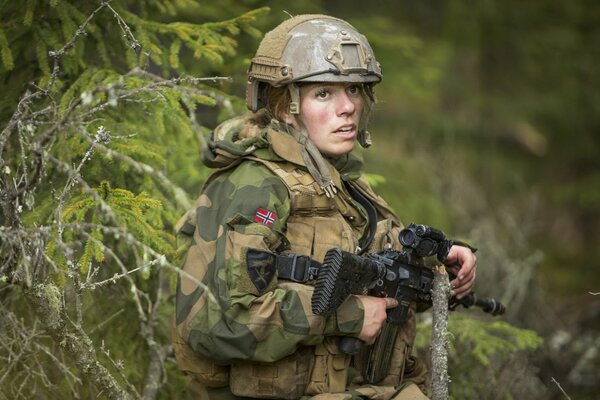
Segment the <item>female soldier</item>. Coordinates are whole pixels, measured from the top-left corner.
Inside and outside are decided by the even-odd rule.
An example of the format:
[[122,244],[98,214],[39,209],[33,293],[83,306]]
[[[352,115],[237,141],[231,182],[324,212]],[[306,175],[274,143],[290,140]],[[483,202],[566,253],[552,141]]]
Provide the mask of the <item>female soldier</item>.
[[[218,168],[205,183],[195,208],[182,217],[179,229],[181,239],[187,236],[186,251],[177,292],[174,344],[179,367],[193,378],[192,386],[199,398],[349,399],[353,398],[402,399],[423,399],[424,366],[410,355],[415,333],[414,307],[396,337],[387,374],[377,382],[367,385],[350,356],[339,351],[339,337],[352,336],[372,345],[383,327],[387,309],[397,306],[395,299],[352,295],[329,317],[314,315],[310,307],[316,269],[327,251],[334,247],[353,253],[373,252],[388,248],[401,248],[397,237],[402,224],[385,202],[373,192],[361,174],[361,163],[353,151],[356,140],[365,148],[370,142],[366,124],[375,99],[372,87],[382,79],[381,69],[366,38],[344,20],[322,15],[302,15],[287,20],[265,35],[248,70],[247,107],[254,113],[225,122],[214,131],[202,159],[208,167]],[[470,292],[475,279],[475,257],[467,247],[452,246],[447,261],[462,266],[453,285],[458,298]]]

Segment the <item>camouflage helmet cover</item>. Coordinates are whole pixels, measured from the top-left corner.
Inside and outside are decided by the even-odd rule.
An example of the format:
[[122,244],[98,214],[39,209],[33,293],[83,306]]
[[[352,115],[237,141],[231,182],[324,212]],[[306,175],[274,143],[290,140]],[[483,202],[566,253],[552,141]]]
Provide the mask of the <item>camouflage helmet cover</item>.
[[378,83],[382,78],[381,69],[366,38],[347,22],[340,19],[324,15],[300,15],[287,20],[265,35],[259,46],[248,70],[246,101],[249,109],[255,111],[265,106],[266,102],[264,91],[265,85],[280,86],[298,82],[339,82]]

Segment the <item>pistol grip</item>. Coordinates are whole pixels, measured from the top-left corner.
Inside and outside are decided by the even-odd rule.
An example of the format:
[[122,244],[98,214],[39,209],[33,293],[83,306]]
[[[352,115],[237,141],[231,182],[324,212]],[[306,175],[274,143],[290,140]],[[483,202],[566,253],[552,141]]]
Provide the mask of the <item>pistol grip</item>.
[[351,355],[355,355],[359,352],[363,345],[363,343],[359,338],[346,336],[340,339],[339,348],[343,353]]

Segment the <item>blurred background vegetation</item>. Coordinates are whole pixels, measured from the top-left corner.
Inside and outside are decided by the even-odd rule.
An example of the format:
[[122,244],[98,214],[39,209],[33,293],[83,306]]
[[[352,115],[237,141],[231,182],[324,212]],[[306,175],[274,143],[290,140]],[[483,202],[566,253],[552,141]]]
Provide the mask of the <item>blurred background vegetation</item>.
[[[194,109],[194,124],[184,123],[185,113],[164,115],[153,109],[150,123],[141,122],[149,110],[129,110],[103,114],[104,124],[124,136],[137,126],[138,139],[123,143],[115,149],[158,167],[193,200],[206,174],[196,159],[204,134],[225,119],[244,110],[245,72],[262,34],[291,15],[321,12],[346,19],[368,37],[385,76],[376,91],[379,100],[370,130],[375,144],[362,154],[380,194],[393,206],[405,223],[417,222],[439,227],[452,237],[463,238],[479,248],[476,292],[501,299],[510,310],[500,323],[471,312],[452,316],[453,345],[450,374],[453,399],[566,399],[563,389],[575,399],[593,399],[600,389],[600,294],[600,266],[595,253],[600,246],[600,70],[597,65],[600,48],[600,3],[584,0],[558,1],[472,0],[296,1],[284,6],[279,1],[229,0],[196,2],[184,1],[125,1],[114,9],[130,27],[143,52],[134,53],[135,46],[112,13],[98,14],[98,25],[65,56],[56,88],[63,108],[98,84],[119,81],[110,74],[96,75],[101,67],[121,75],[138,66],[160,77],[232,77],[202,84],[206,98],[185,99],[167,93],[168,107],[177,107],[178,101]],[[30,81],[41,87],[51,79],[52,65],[46,54],[65,45],[98,4],[80,1],[27,1],[27,9],[1,0],[0,47],[2,51],[0,121],[3,130]],[[128,286],[118,284],[84,296],[86,323],[93,341],[105,343],[126,365],[123,375],[136,386],[143,378],[138,325],[130,326],[133,306]],[[159,217],[168,233],[187,201],[173,201],[169,190],[159,190],[133,167],[102,159],[89,161],[82,172],[95,188],[107,179],[113,187],[146,192],[164,204]],[[39,398],[60,398],[67,392],[87,399],[95,391],[83,383],[45,371],[42,381],[59,382],[58,389],[42,383],[35,387],[46,388]],[[43,218],[50,222],[60,180],[56,177],[35,193],[40,197],[24,220],[29,227]],[[25,327],[36,326],[36,318],[19,302],[21,291],[2,285],[3,321],[21,318]],[[27,357],[23,363],[4,370],[0,381],[9,397],[26,394]],[[159,397],[179,397],[184,383],[170,360]],[[159,314],[157,338],[167,343],[172,300],[168,298]],[[194,49],[171,23],[203,24]],[[419,351],[426,356],[428,320],[422,317]],[[160,283],[151,272],[136,284],[142,291]],[[157,251],[173,243],[168,236],[148,245]],[[6,326],[0,333],[13,340],[23,334]],[[111,260],[87,255],[97,265],[109,264]],[[6,166],[18,152],[2,154]],[[52,349],[42,332],[35,338]],[[85,153],[81,143],[72,156]],[[53,274],[52,279],[65,281],[63,274]],[[72,205],[83,200],[73,195]]]

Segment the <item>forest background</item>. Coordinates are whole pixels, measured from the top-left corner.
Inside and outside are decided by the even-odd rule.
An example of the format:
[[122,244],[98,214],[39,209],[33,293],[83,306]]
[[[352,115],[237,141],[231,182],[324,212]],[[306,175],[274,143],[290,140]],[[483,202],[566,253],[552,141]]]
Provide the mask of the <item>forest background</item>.
[[[476,293],[499,298],[510,311],[499,320],[468,309],[451,314],[450,394],[454,399],[593,399],[600,389],[600,267],[595,253],[600,246],[600,171],[599,167],[600,127],[600,3],[582,0],[494,1],[296,1],[286,7],[275,1],[86,1],[0,0],[0,223],[0,399],[125,398],[185,398],[185,378],[176,370],[169,338],[178,255],[173,230],[177,218],[191,206],[208,171],[198,162],[204,136],[220,122],[244,110],[245,70],[263,34],[290,15],[322,12],[348,20],[369,38],[385,78],[375,89],[379,100],[371,127],[375,145],[363,154],[371,181],[405,221],[429,224],[479,247]],[[420,320],[419,352],[427,357],[430,322],[425,314]]]

